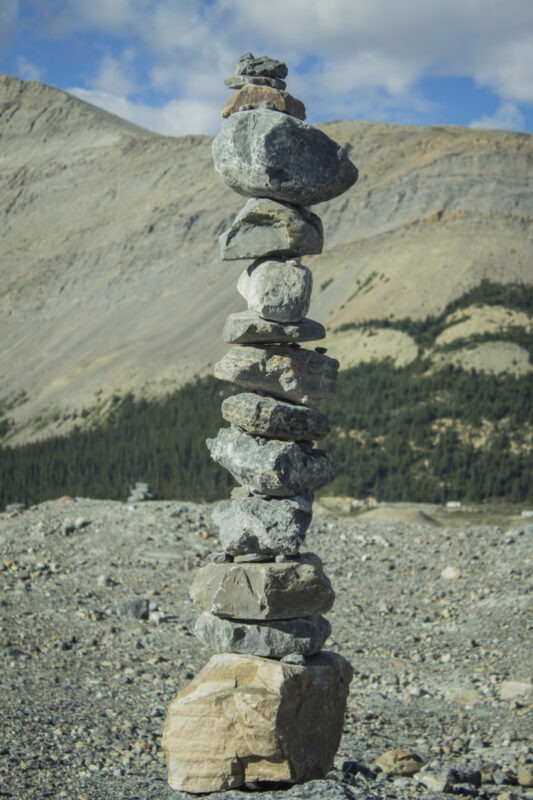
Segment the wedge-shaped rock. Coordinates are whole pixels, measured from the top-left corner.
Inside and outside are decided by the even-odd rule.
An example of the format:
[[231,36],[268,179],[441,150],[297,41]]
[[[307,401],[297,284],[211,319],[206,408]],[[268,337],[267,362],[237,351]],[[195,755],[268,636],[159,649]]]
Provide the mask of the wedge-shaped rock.
[[312,274],[309,269],[295,260],[280,261],[274,260],[256,262],[245,269],[240,276],[237,285],[237,290],[247,300],[248,309],[257,313],[264,318],[283,323],[297,323],[303,319],[309,308],[312,289]]
[[324,399],[332,397],[336,390],[339,362],[321,353],[308,349],[279,345],[237,346],[231,348],[214,367],[215,378],[232,382],[247,389],[264,392],[287,400],[306,405],[313,405]]
[[295,324],[283,324],[261,318],[260,316],[250,311],[232,313],[226,319],[223,330],[223,340],[229,343],[274,343],[316,341],[325,338],[325,328],[318,322],[308,319],[304,319],[300,322]]
[[209,613],[202,613],[198,619],[195,628],[195,633],[201,642],[217,653],[229,652],[281,659],[287,655],[295,653],[308,657],[320,651],[331,631],[331,625],[325,617],[319,615],[282,621],[278,620],[265,623],[244,622],[221,618]]
[[333,605],[334,593],[329,580],[316,560],[308,558],[306,553],[297,559],[280,563],[276,562],[234,562],[218,564],[209,563],[197,571],[190,589],[190,596],[201,609],[218,616],[249,621],[279,620],[310,616],[327,612]]
[[255,197],[268,197],[302,206],[310,205],[328,200],[341,194],[352,186],[357,179],[358,170],[348,157],[347,152],[324,133],[291,116],[270,110],[258,109],[232,115],[223,122],[221,131],[213,141],[213,155],[215,169],[224,182],[240,194]]
[[304,103],[287,92],[274,89],[268,86],[258,86],[250,84],[244,86],[238,91],[233,94],[231,99],[223,108],[221,114],[225,118],[238,111],[244,106],[249,110],[258,108],[262,103],[266,102],[272,105],[277,111],[285,113],[305,121],[306,115]]
[[224,400],[222,404],[222,415],[226,420],[253,435],[276,439],[298,441],[315,441],[325,436],[330,431],[330,425],[326,417],[314,407],[293,404],[271,397],[250,393],[240,393]]
[[234,221],[231,227],[220,236],[221,256],[222,260],[234,260],[248,258],[259,258],[276,255],[287,257],[321,253],[323,246],[323,230],[320,218],[306,209],[264,198],[251,198],[245,205]]
[[310,658],[304,667],[269,659],[231,654],[214,655],[206,666],[170,703],[163,735],[170,788],[195,793],[206,793],[241,787],[254,782],[284,782],[301,783],[324,777],[330,769],[341,737],[346,701],[353,670],[345,659],[335,653],[321,653]]
[[285,63],[279,60],[265,55],[257,57],[248,51],[241,55],[235,69],[235,75],[262,76],[284,79],[288,73],[288,69]]
[[212,519],[219,528],[219,535],[222,546],[227,553],[234,555],[253,553],[268,555],[292,555],[297,553],[304,540],[312,518],[312,493],[307,493],[287,498],[266,498],[253,496],[241,499],[221,501],[213,510]]
[[219,430],[216,438],[207,439],[206,443],[214,460],[230,472],[239,484],[247,488],[250,493],[279,497],[289,497],[300,493],[305,488],[314,489],[331,480],[335,473],[336,467],[333,458],[325,451],[313,449],[304,443],[288,442],[254,437],[233,427]]

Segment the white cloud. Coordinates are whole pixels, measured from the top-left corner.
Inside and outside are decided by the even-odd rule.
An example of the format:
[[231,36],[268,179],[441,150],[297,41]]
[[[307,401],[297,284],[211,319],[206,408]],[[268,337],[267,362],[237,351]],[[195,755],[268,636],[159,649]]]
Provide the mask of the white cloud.
[[516,130],[523,130],[525,121],[524,116],[514,104],[506,103],[498,108],[494,114],[490,116],[484,116],[470,123],[470,127],[474,128]]
[[99,70],[96,76],[91,82],[92,86],[97,90],[110,95],[128,95],[134,92],[136,87],[133,63],[134,59],[134,51],[130,48],[121,53],[117,59],[109,55],[104,56],[100,64]]
[[[499,44],[490,52],[488,51],[482,54],[481,63],[473,69],[474,75],[479,83],[490,86],[503,98],[518,102],[533,102],[533,32],[528,35],[527,29],[523,36]],[[531,22],[533,28],[533,3],[532,6],[532,18]]]
[[93,91],[80,88],[71,88],[66,90],[78,98],[108,111],[131,122],[149,130],[168,136],[180,136],[190,134],[216,133],[220,126],[220,113],[211,103],[195,100],[173,100],[160,107],[154,107],[130,101],[125,97],[111,94],[97,90]]
[[0,58],[1,60],[10,48],[17,25],[18,0],[1,0],[0,5]]
[[24,56],[20,56],[16,59],[17,69],[17,74],[23,79],[29,81],[40,81],[43,73],[42,68],[29,62]]

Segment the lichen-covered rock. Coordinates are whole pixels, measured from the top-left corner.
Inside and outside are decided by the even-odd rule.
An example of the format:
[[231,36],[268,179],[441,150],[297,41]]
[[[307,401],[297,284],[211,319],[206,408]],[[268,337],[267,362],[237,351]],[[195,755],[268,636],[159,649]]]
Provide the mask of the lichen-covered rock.
[[267,623],[237,621],[223,618],[204,612],[198,618],[195,628],[195,634],[202,643],[217,653],[228,652],[280,659],[294,653],[308,657],[320,651],[331,631],[331,626],[327,619],[319,614],[310,617],[271,621]]
[[229,229],[220,236],[221,256],[222,260],[235,260],[247,258],[259,258],[277,255],[286,257],[321,253],[323,246],[323,228],[320,218],[305,208],[300,208],[266,198],[251,198],[239,213]]
[[244,392],[224,399],[221,409],[224,419],[234,425],[255,436],[284,440],[301,441],[315,441],[324,437],[330,431],[330,426],[326,416],[312,406],[296,405],[271,397],[248,392]]
[[350,160],[346,151],[321,131],[291,116],[266,109],[258,109],[232,115],[223,122],[221,131],[213,141],[213,155],[215,169],[224,182],[240,194],[253,197],[268,197],[302,206],[323,202],[341,194],[354,184],[358,176],[357,168]]
[[247,389],[266,392],[280,398],[305,405],[314,405],[321,400],[332,397],[336,390],[339,362],[321,353],[311,350],[280,345],[236,346],[231,348],[214,367],[215,378],[232,382]]
[[219,528],[219,536],[222,546],[226,552],[232,555],[255,553],[266,555],[292,555],[297,553],[304,540],[312,518],[312,494],[306,491],[304,494],[286,498],[251,497],[222,501],[216,505],[212,513],[212,519]]
[[325,338],[325,327],[320,323],[306,318],[298,323],[284,324],[264,319],[254,312],[248,310],[231,314],[226,318],[223,330],[223,340],[229,343],[277,343],[315,341]]
[[308,659],[305,667],[274,660],[233,654],[215,655],[198,675],[178,694],[169,707],[163,735],[163,745],[166,754],[169,783],[172,789],[198,793],[216,792],[256,782],[279,782],[300,783],[324,777],[330,769],[342,732],[346,699],[353,672],[348,662],[336,653],[320,653]]
[[288,619],[325,613],[332,607],[335,595],[329,580],[323,571],[319,560],[311,554],[303,554],[296,559],[282,562],[233,562],[218,564],[210,563],[197,570],[190,589],[190,596],[202,610],[223,617],[234,619],[259,621]]
[[313,283],[311,270],[295,260],[273,260],[257,261],[242,272],[237,283],[237,290],[247,300],[249,310],[256,312],[263,318],[283,323],[298,323],[304,318],[309,308]]
[[331,455],[324,451],[310,448],[307,444],[254,437],[236,428],[221,428],[215,438],[207,439],[206,443],[213,459],[230,472],[239,484],[247,488],[250,493],[279,497],[288,497],[298,494],[304,489],[315,489],[332,479],[336,471],[336,465]]

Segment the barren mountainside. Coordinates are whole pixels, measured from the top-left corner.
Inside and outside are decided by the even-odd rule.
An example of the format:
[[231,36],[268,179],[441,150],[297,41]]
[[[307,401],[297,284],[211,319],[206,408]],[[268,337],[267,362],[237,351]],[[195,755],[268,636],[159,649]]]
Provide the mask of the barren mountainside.
[[[0,356],[0,400],[15,422],[9,443],[25,441],[67,428],[60,418],[65,410],[99,407],[104,410],[114,392],[155,395],[173,388],[197,374],[206,374],[225,349],[220,333],[225,315],[245,306],[234,285],[246,262],[220,262],[217,237],[228,226],[245,201],[221,183],[212,166],[209,136],[165,137],[143,130],[51,87],[0,75],[0,286],[2,345]],[[485,279],[500,283],[533,283],[531,227],[533,201],[529,183],[533,150],[532,135],[451,127],[406,127],[365,122],[332,122],[322,127],[332,138],[348,148],[361,173],[351,192],[315,208],[324,221],[325,253],[305,259],[315,275],[311,317],[327,324],[329,353],[340,356],[344,367],[364,358],[390,356],[399,364],[416,357],[417,347],[408,334],[392,330],[358,331],[345,326],[366,320],[419,319],[442,312],[446,305]],[[502,330],[502,340],[467,352],[475,367],[531,369],[523,348],[505,342],[505,326],[529,326],[526,315],[494,321],[493,310],[475,309],[450,322],[450,328],[471,321],[463,339],[486,330]]]

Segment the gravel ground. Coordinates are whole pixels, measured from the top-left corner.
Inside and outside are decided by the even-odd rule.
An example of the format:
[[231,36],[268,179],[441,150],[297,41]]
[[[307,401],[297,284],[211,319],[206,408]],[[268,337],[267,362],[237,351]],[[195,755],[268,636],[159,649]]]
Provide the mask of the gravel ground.
[[[441,792],[506,800],[533,797],[531,722],[530,572],[528,565],[533,527],[530,520],[501,510],[495,519],[480,513],[454,513],[435,508],[400,505],[353,516],[317,512],[305,546],[320,555],[337,592],[336,606],[329,615],[334,632],[326,647],[347,656],[355,669],[344,733],[330,780],[262,797],[311,798],[430,798]],[[160,739],[168,702],[207,661],[210,654],[190,633],[198,613],[186,595],[195,570],[218,545],[208,505],[155,501],[135,504],[64,498],[23,510],[0,514],[0,540],[3,554],[1,659],[3,742],[0,746],[0,798],[71,798],[75,800],[169,800],[181,796],[168,790]],[[380,772],[374,760],[393,747],[413,751],[425,764],[415,777]],[[231,793],[219,797],[252,797],[255,793]]]

